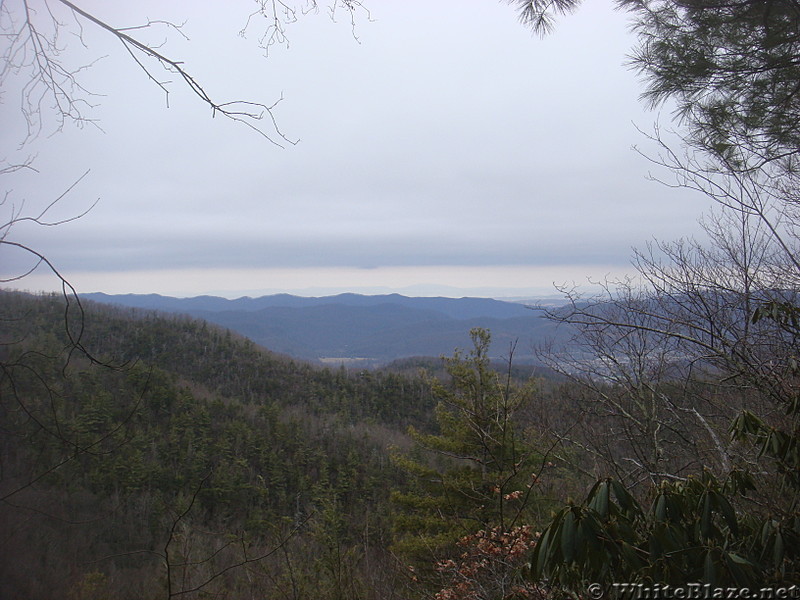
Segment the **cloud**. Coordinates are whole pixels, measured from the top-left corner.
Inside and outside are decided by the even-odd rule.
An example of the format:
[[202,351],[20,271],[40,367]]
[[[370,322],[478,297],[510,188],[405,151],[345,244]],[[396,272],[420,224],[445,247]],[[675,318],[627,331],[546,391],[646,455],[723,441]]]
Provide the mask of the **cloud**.
[[[694,199],[644,181],[648,164],[629,149],[642,139],[630,121],[649,120],[637,102],[638,84],[622,64],[632,42],[622,16],[607,7],[585,6],[574,16],[565,18],[554,35],[541,41],[520,27],[512,10],[499,3],[384,3],[373,8],[373,22],[358,23],[356,42],[347,23],[333,23],[322,14],[295,24],[290,49],[277,49],[266,61],[254,47],[254,34],[244,41],[235,35],[246,17],[199,2],[165,9],[158,2],[102,8],[116,22],[142,21],[141,15],[186,12],[191,43],[173,39],[165,48],[179,53],[213,93],[226,98],[284,99],[275,110],[282,129],[302,142],[281,151],[247,129],[222,119],[209,119],[208,110],[172,82],[169,110],[162,95],[127,58],[108,45],[111,57],[94,67],[86,83],[108,94],[98,111],[105,133],[97,130],[69,131],[38,143],[40,177],[24,176],[14,181],[14,198],[27,198],[29,211],[47,204],[88,168],[92,172],[57,210],[74,215],[100,197],[100,204],[82,220],[55,229],[19,228],[14,234],[49,255],[68,272],[124,277],[149,272],[155,287],[167,280],[154,273],[278,270],[304,272],[377,268],[385,275],[418,271],[420,278],[443,266],[464,269],[549,268],[627,264],[631,248],[654,236],[669,237],[685,232],[702,209]],[[19,267],[10,257],[5,269]],[[8,131],[1,141],[10,148]]]

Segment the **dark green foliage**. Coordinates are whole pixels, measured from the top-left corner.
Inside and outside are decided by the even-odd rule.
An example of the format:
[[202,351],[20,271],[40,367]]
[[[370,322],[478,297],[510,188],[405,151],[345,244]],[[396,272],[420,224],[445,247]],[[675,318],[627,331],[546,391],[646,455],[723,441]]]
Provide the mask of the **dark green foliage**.
[[619,4],[632,12],[639,41],[632,63],[647,77],[646,97],[655,104],[670,99],[675,101],[681,118],[688,124],[692,136],[706,150],[733,166],[750,152],[762,160],[784,159],[796,156],[800,143],[799,129],[800,117],[800,65],[797,60],[800,50],[800,7],[794,2],[775,0],[756,2],[741,0],[717,3],[700,1],[678,2],[623,0]]
[[665,584],[679,586],[692,582],[708,583],[712,586],[731,586],[755,588],[788,581],[797,581],[800,556],[800,522],[795,518],[781,523],[773,517],[762,519],[737,514],[731,501],[741,497],[752,488],[752,480],[743,472],[734,472],[722,483],[709,473],[682,481],[663,481],[655,490],[649,509],[645,510],[617,481],[608,479],[597,482],[584,503],[563,508],[543,532],[532,557],[532,573],[535,580],[546,580],[556,589],[580,590],[593,581],[610,588],[612,583]]
[[[670,100],[675,105],[678,118],[688,129],[687,142],[716,158],[724,168],[742,169],[778,160],[785,171],[795,171],[800,143],[800,38],[800,6],[797,2],[782,0],[732,0],[721,2],[698,0],[618,0],[616,5],[630,13],[633,30],[638,35],[631,62],[647,81],[643,97],[655,106]],[[575,10],[582,0],[560,0],[556,2],[510,0],[520,5],[520,19],[537,33],[545,33],[551,29],[554,16]]]

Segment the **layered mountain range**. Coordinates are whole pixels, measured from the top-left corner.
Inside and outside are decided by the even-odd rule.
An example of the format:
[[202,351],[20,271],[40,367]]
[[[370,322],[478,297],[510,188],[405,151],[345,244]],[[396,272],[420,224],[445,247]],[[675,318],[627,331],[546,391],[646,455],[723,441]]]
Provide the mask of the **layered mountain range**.
[[456,348],[469,348],[469,329],[476,327],[488,328],[492,332],[494,353],[499,357],[507,355],[511,344],[516,343],[515,362],[533,362],[533,347],[558,334],[554,324],[544,318],[536,302],[522,303],[483,298],[408,297],[397,294],[371,296],[351,294],[311,298],[282,294],[254,298],[246,297],[233,300],[211,296],[178,298],[156,295],[112,295],[93,293],[82,297],[98,302],[141,309],[184,314],[228,328],[273,351],[308,360],[348,363],[354,360],[377,366],[404,357],[451,355]]

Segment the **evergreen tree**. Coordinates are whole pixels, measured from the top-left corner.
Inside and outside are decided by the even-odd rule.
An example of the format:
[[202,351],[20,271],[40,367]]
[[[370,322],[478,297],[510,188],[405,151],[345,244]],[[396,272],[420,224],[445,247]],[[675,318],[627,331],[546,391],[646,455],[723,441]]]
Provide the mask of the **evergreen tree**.
[[418,567],[425,565],[429,567],[454,552],[459,539],[476,531],[497,528],[505,532],[530,516],[533,508],[535,474],[542,464],[542,455],[532,446],[530,433],[523,430],[518,417],[519,409],[533,397],[530,387],[517,388],[508,377],[499,375],[490,365],[489,352],[491,337],[488,331],[477,328],[470,331],[473,348],[465,357],[460,351],[445,361],[449,382],[432,381],[433,391],[438,401],[436,412],[439,433],[424,433],[410,427],[409,433],[416,445],[410,453],[394,452],[394,461],[413,477],[413,487],[406,493],[395,491],[393,498],[395,505],[396,549]]

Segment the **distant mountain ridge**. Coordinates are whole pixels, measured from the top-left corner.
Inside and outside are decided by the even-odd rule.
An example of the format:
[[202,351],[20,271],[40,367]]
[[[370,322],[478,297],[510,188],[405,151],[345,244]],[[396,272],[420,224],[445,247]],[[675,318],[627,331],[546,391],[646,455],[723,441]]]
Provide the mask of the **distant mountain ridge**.
[[554,335],[554,325],[523,304],[484,298],[407,297],[397,294],[368,296],[351,293],[313,298],[281,294],[254,298],[246,297],[233,300],[211,296],[176,298],[157,295],[112,295],[93,293],[81,297],[97,302],[142,309],[185,314],[211,322],[237,332],[270,350],[304,359],[329,361],[361,359],[374,364],[382,364],[400,357],[451,355],[456,348],[469,348],[469,329],[477,326],[490,329],[494,339],[493,349],[498,356],[508,352],[509,344],[516,341],[518,346],[517,359],[531,361],[533,346]]
[[254,311],[266,308],[281,307],[301,308],[324,305],[371,306],[386,304],[437,311],[454,318],[490,317],[503,318],[530,316],[530,309],[523,304],[486,298],[409,297],[398,294],[374,295],[363,295],[351,293],[319,297],[304,297],[287,294],[278,294],[259,297],[242,297],[234,300],[213,296],[200,296],[188,298],[178,298],[153,294],[136,294],[110,295],[102,293],[89,293],[82,296],[95,301],[142,308],[178,312],[183,312],[187,310],[217,311]]

